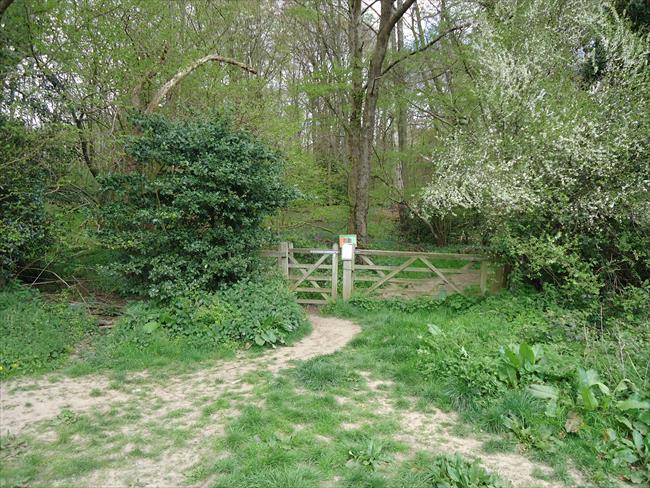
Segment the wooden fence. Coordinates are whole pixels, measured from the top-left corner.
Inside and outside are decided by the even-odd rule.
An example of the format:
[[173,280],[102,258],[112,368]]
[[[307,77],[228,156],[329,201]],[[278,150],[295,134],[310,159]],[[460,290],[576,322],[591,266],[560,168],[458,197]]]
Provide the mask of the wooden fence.
[[264,256],[277,258],[279,269],[288,280],[292,289],[298,293],[300,303],[311,304],[324,304],[337,299],[339,283],[339,261],[343,262],[341,286],[343,300],[349,299],[353,293],[364,294],[377,294],[385,297],[400,296],[438,296],[451,293],[463,293],[472,286],[482,293],[500,286],[502,270],[484,256],[455,253],[414,252],[361,249],[352,249],[352,253],[343,260],[337,243],[331,249],[295,248],[291,243],[281,242],[277,250],[263,251]]

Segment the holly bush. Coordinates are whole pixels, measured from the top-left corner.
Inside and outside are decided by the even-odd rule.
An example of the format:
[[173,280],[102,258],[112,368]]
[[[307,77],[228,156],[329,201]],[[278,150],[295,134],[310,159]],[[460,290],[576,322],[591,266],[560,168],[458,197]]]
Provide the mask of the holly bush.
[[49,150],[39,138],[37,131],[28,129],[16,121],[0,116],[0,151],[2,158],[0,165],[0,283],[14,275],[23,266],[43,255],[51,241],[50,226],[45,209],[45,198],[47,186],[47,163],[51,155]]
[[250,274],[257,264],[257,252],[270,236],[268,229],[263,228],[263,218],[289,203],[293,192],[283,181],[284,160],[279,153],[246,132],[233,127],[226,118],[219,116],[206,120],[190,120],[172,121],[161,116],[139,114],[132,117],[140,132],[128,140],[126,150],[132,161],[132,171],[125,174],[110,174],[101,179],[105,200],[101,212],[102,235],[105,245],[116,251],[120,258],[110,267],[128,279],[128,292],[145,293],[154,298],[164,300],[192,290],[215,290],[221,285],[234,282]]

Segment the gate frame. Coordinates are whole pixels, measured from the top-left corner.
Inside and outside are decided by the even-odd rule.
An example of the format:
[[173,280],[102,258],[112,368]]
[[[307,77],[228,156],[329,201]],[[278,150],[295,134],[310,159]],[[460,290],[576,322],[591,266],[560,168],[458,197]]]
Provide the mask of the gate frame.
[[[335,243],[330,249],[294,248],[291,242],[280,242],[277,251],[262,251],[263,256],[278,258],[278,264],[281,274],[288,280],[290,289],[295,292],[318,293],[323,299],[298,298],[297,302],[303,304],[323,305],[334,301],[338,298],[338,274],[339,246]],[[321,255],[315,263],[301,263],[296,259],[295,254]],[[314,275],[319,270],[330,270],[330,276]],[[322,287],[318,281],[332,282],[330,287]],[[291,269],[297,269],[301,275],[297,276],[291,274]],[[309,283],[311,287],[301,286],[305,281]],[[331,262],[327,264],[327,258],[331,256]]]
[[[331,249],[313,248],[294,248],[292,242],[279,242],[278,250],[261,251],[263,256],[277,258],[280,272],[288,280],[291,291],[318,294],[323,298],[297,298],[298,303],[318,305],[330,303],[338,298],[338,262],[342,260],[342,298],[346,301],[350,299],[354,291],[354,281],[373,282],[368,289],[362,289],[366,293],[371,293],[386,284],[425,281],[414,279],[402,279],[396,277],[399,273],[412,271],[432,273],[455,292],[464,294],[464,289],[456,285],[448,275],[469,272],[474,263],[480,263],[480,270],[470,272],[477,274],[481,294],[486,294],[488,290],[488,266],[491,261],[490,257],[468,254],[357,249],[352,245],[351,259],[339,259],[341,250],[336,242]],[[434,266],[429,259],[456,260],[468,261],[462,268],[446,269]],[[375,265],[370,256],[385,256],[406,258],[400,265]],[[296,254],[321,255],[314,263],[301,263],[295,258]],[[356,269],[376,272],[377,277],[355,277]],[[502,286],[505,270],[501,266],[497,271],[498,286]],[[314,274],[319,270],[330,270],[329,276]],[[425,267],[411,267],[419,260]],[[320,286],[319,282],[331,282],[329,287]],[[300,275],[291,275],[291,268],[299,271]],[[327,259],[331,255],[331,262],[327,265]],[[355,265],[357,258],[363,262]],[[310,287],[304,286],[305,282],[310,283]]]

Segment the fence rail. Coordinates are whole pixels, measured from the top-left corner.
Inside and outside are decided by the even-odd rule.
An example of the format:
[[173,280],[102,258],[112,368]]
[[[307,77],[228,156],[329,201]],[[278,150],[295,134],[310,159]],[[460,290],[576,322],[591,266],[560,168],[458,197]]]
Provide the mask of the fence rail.
[[339,283],[339,261],[342,261],[342,298],[347,301],[353,293],[366,294],[379,294],[383,296],[407,296],[434,295],[442,293],[464,293],[468,287],[476,287],[484,294],[490,288],[498,288],[502,279],[502,269],[494,265],[490,259],[484,256],[470,254],[354,249],[343,259],[338,245],[334,244],[331,249],[313,248],[294,248],[290,242],[281,242],[277,250],[266,250],[262,252],[263,256],[277,259],[279,269],[289,282],[292,290],[299,294],[298,303],[313,304],[324,304],[337,299]]

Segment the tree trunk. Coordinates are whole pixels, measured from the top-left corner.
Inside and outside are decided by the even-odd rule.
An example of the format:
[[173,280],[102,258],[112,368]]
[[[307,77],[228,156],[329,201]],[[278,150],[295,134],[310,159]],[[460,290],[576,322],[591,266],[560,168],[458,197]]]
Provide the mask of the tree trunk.
[[253,74],[257,74],[256,70],[238,61],[215,54],[211,54],[196,60],[184,68],[180,70],[157,91],[145,109],[145,113],[151,113],[161,102],[169,92],[173,88],[183,79],[199,67],[208,62],[212,61],[230,64],[238,67]]
[[351,75],[352,89],[350,95],[350,103],[351,107],[347,143],[349,165],[348,172],[348,199],[352,210],[348,226],[350,232],[356,232],[357,228],[354,209],[357,201],[357,172],[361,162],[362,116],[364,93],[362,74],[362,48],[359,32],[361,21],[361,0],[349,0],[350,21],[349,28],[349,40],[351,63]]
[[13,0],[0,0],[0,20],[8,8],[13,2]]
[[383,67],[388,45],[394,26],[416,0],[407,0],[394,11],[393,6],[393,0],[381,0],[381,8],[379,28],[374,49],[370,61],[367,85],[364,102],[361,132],[361,148],[359,162],[356,173],[356,194],[355,205],[353,210],[354,226],[360,246],[368,245],[368,231],[367,227],[369,204],[369,192],[371,168],[370,155],[374,134],[377,104],[383,71]]
[[[402,92],[405,88],[405,75],[404,70],[400,67],[397,74],[400,91],[400,96],[398,97],[397,118],[397,136],[398,158],[395,171],[395,186],[399,196],[398,209],[400,228],[405,229],[408,217],[408,208],[405,201],[406,171],[405,153],[407,146],[407,111]],[[404,39],[403,18],[397,22],[396,29],[396,52],[401,53],[404,49]],[[402,5],[402,0],[396,1],[399,9]]]

